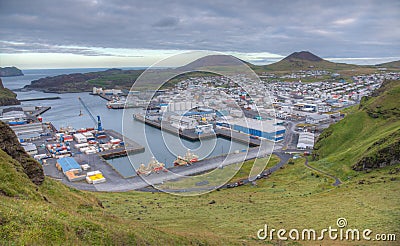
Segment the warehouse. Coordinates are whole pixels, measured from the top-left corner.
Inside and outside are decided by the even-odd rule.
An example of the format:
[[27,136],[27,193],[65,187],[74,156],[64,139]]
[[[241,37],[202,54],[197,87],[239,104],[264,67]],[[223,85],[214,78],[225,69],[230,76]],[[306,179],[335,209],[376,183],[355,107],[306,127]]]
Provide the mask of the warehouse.
[[284,140],[284,135],[286,131],[285,127],[280,125],[276,125],[273,120],[259,120],[247,118],[248,119],[241,119],[237,121],[233,124],[233,130],[239,131],[248,134],[255,136],[264,138],[271,141],[278,142]]
[[308,149],[313,149],[314,143],[314,134],[309,132],[303,132],[299,134],[299,137],[297,147],[299,149],[303,149],[301,150]]

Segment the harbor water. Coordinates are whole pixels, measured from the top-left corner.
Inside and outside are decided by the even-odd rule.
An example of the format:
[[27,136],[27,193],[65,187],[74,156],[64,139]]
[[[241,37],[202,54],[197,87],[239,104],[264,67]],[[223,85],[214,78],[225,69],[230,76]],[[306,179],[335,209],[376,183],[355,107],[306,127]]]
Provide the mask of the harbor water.
[[[145,152],[134,154],[130,158],[124,157],[108,160],[108,161],[122,176],[127,177],[135,175],[135,171],[132,165],[137,167],[142,163],[147,164],[152,156],[156,158],[161,162],[165,163],[167,167],[173,166],[173,162],[177,155],[184,155],[187,149],[190,149],[202,159],[224,154],[229,152],[247,150],[247,146],[244,144],[220,138],[203,140],[194,142],[182,139],[175,135],[170,134],[149,126],[144,127],[146,139],[135,137],[137,131],[143,130],[143,123],[136,121],[132,118],[131,123],[123,128],[128,130],[124,134],[145,147]],[[82,98],[94,116],[100,115],[104,129],[112,129],[118,132],[122,133],[122,124],[123,110],[108,109],[106,106],[106,101],[98,96],[91,95],[87,92],[58,94],[52,93],[46,93],[35,91],[17,91],[17,99],[23,99],[38,98],[59,96],[61,99],[53,100],[46,100],[23,102],[22,105],[51,106],[51,110],[42,115],[44,122],[52,122],[56,128],[71,126],[77,129],[96,126],[80,103],[78,97]],[[95,69],[46,69],[24,70],[24,76],[10,77],[6,77],[2,78],[4,86],[13,90],[21,88],[36,79],[63,74],[85,72],[100,71],[105,69],[93,68]],[[125,109],[125,114],[132,115],[143,109]]]

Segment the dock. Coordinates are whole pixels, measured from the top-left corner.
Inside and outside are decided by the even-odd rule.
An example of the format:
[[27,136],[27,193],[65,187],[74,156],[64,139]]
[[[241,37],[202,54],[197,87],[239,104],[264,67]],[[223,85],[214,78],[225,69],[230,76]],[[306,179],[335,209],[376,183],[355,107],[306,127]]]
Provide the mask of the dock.
[[21,99],[17,99],[21,102],[30,101],[47,100],[53,100],[62,99],[58,96],[54,97],[47,97],[37,98]]
[[32,113],[32,116],[37,117],[42,114],[46,112],[51,109],[50,105],[49,107],[42,107],[38,110]]
[[160,122],[155,121],[146,119],[141,115],[135,114],[134,119],[144,123],[148,125],[170,133],[177,135],[182,138],[191,141],[199,141],[200,139],[204,139],[218,137],[224,138],[230,140],[247,144],[251,147],[256,147],[261,145],[261,139],[256,139],[250,138],[250,136],[246,134],[226,129],[214,128],[215,133],[209,133],[197,134],[192,130],[186,130],[180,131],[176,128],[165,122],[163,122],[162,127]]
[[139,144],[132,140],[113,130],[105,130],[106,134],[113,137],[114,138],[120,139],[124,141],[124,148],[120,148],[107,150],[99,153],[101,157],[107,160],[110,159],[126,156],[129,154],[134,153],[140,153],[145,151],[145,148]]
[[215,133],[209,133],[197,134],[192,130],[186,130],[180,131],[176,128],[172,126],[168,123],[163,121],[162,126],[160,122],[159,122],[146,119],[141,115],[134,115],[134,119],[153,127],[157,128],[163,131],[171,133],[177,135],[182,138],[191,141],[198,141],[201,139],[205,139],[217,137]]

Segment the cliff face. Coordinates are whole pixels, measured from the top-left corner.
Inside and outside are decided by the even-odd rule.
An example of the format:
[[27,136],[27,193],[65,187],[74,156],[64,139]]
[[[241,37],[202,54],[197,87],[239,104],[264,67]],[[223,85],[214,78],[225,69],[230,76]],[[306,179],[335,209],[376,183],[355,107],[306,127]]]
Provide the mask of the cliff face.
[[[44,181],[44,173],[42,168],[39,163],[27,154],[21,146],[16,136],[9,126],[4,123],[0,120],[0,148],[15,160],[21,164],[23,170],[18,170],[24,172],[34,184],[39,185]],[[21,167],[16,166],[17,169],[20,169]]]
[[4,87],[2,81],[0,77],[0,106],[11,105],[19,105],[20,103],[16,98],[17,95],[10,90]]

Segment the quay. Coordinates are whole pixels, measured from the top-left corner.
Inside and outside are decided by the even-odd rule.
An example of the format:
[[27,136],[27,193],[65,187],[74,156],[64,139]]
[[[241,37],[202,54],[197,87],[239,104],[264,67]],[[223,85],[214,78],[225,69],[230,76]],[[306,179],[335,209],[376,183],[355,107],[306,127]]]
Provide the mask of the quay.
[[226,129],[218,128],[214,129],[215,133],[209,133],[197,134],[192,130],[186,130],[180,131],[164,121],[162,125],[159,122],[143,118],[143,115],[135,114],[134,119],[139,121],[148,125],[159,129],[179,136],[186,140],[193,141],[199,141],[200,139],[204,139],[218,137],[224,138],[230,140],[247,144],[251,147],[256,147],[261,145],[261,139],[256,139],[250,138],[250,136],[246,134]]
[[58,96],[54,97],[48,97],[34,98],[22,99],[18,99],[20,102],[31,101],[48,100],[53,100],[62,99]]

